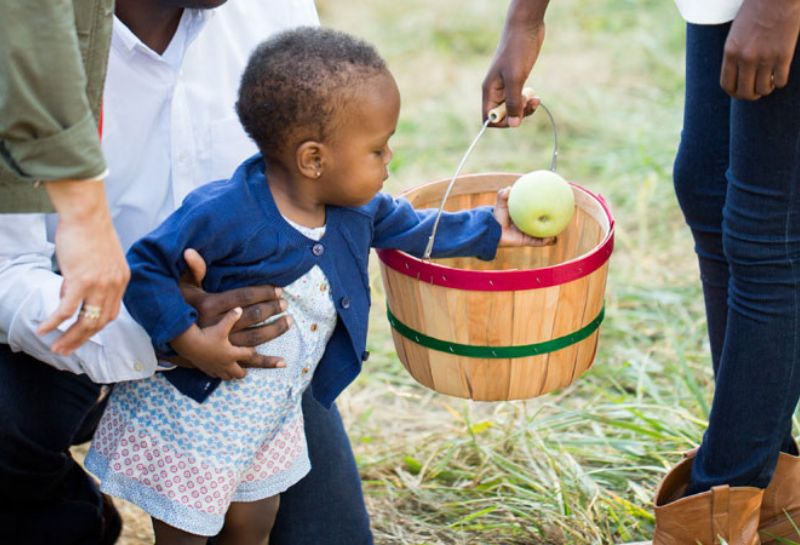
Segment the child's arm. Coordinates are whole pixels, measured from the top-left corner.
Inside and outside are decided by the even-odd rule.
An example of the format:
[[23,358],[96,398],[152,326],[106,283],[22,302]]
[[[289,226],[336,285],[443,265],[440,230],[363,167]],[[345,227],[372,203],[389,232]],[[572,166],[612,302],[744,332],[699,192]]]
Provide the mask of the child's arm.
[[[459,212],[444,212],[441,217],[435,241],[432,255],[439,258],[446,257],[474,256],[484,260],[493,260],[498,246],[523,245],[544,245],[551,242],[547,239],[536,239],[522,235],[510,221],[507,208],[508,191],[504,190],[498,193],[497,207],[485,206]],[[416,256],[423,256],[438,210],[434,209],[415,210],[406,199],[395,199],[386,194],[378,194],[366,208],[373,214],[373,226],[372,247],[398,249]]]
[[237,308],[230,312],[219,322],[213,326],[201,328],[194,324],[169,343],[179,355],[191,361],[195,367],[209,376],[226,380],[244,377],[246,373],[238,363],[251,357],[255,350],[250,347],[238,347],[231,344],[229,340],[230,331],[241,316],[242,308]]
[[222,378],[244,377],[244,372],[235,362],[251,358],[255,349],[234,347],[228,342],[228,334],[241,313],[241,309],[234,309],[219,324],[201,329],[196,325],[197,311],[184,300],[178,281],[187,267],[182,253],[190,246],[202,253],[209,263],[217,262],[236,250],[237,243],[229,237],[242,229],[232,229],[220,205],[201,203],[202,194],[190,196],[184,204],[154,231],[135,243],[127,253],[131,269],[131,280],[125,295],[125,304],[131,314],[146,330],[158,351],[168,353],[174,350],[211,376]]

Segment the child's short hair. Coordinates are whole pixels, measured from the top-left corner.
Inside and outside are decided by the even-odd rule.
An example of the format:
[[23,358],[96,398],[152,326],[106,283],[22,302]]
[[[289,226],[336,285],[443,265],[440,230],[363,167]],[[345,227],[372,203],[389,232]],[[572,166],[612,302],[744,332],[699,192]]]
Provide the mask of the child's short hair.
[[322,141],[328,136],[334,112],[342,107],[342,100],[348,96],[343,92],[377,74],[387,72],[386,63],[370,44],[342,32],[318,27],[300,27],[279,34],[259,45],[250,58],[241,80],[236,110],[244,128],[265,156],[275,156],[293,137],[310,138]]

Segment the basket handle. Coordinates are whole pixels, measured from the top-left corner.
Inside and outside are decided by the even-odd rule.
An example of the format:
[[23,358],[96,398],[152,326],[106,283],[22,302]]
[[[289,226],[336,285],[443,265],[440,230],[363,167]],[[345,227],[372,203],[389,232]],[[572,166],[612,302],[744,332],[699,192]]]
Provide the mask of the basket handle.
[[[505,117],[507,112],[505,103],[502,103],[488,112],[487,118],[477,135],[468,148],[461,160],[445,192],[437,212],[431,234],[428,240],[422,259],[429,259],[433,250],[434,243],[440,220],[445,204],[460,173],[467,159],[480,139],[490,123],[496,123],[502,121]],[[549,109],[542,102],[538,106],[543,109],[547,115],[551,125],[553,137],[553,152],[550,165],[550,170],[555,172],[557,168],[558,150],[558,142],[557,127],[553,116]],[[530,88],[523,89],[522,94],[526,101],[534,96],[534,91]]]

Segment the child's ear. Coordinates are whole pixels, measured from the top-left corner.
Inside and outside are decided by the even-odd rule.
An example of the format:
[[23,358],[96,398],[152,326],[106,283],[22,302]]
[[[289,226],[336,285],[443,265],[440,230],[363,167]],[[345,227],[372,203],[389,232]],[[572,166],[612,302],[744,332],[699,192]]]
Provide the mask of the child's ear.
[[297,168],[302,175],[308,178],[317,179],[321,177],[323,173],[324,163],[323,159],[324,153],[324,145],[315,141],[305,141],[298,146],[296,153]]

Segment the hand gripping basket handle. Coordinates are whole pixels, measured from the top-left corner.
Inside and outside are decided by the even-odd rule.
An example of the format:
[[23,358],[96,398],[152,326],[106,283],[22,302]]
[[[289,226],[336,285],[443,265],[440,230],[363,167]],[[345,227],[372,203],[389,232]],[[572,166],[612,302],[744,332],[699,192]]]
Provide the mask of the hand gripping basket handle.
[[[489,111],[486,120],[481,129],[466,151],[459,164],[445,192],[437,212],[431,234],[428,240],[422,259],[429,259],[433,250],[434,243],[440,220],[445,204],[460,173],[467,159],[490,123],[497,123],[503,120],[506,116],[507,112],[505,102],[501,104]],[[558,148],[558,142],[557,127],[553,116],[548,108],[542,102],[538,106],[543,109],[548,117],[552,128],[553,140],[553,152],[550,165],[550,170],[555,172],[557,168]],[[525,88],[522,92],[523,97],[527,100],[534,97],[534,91],[530,88]]]

